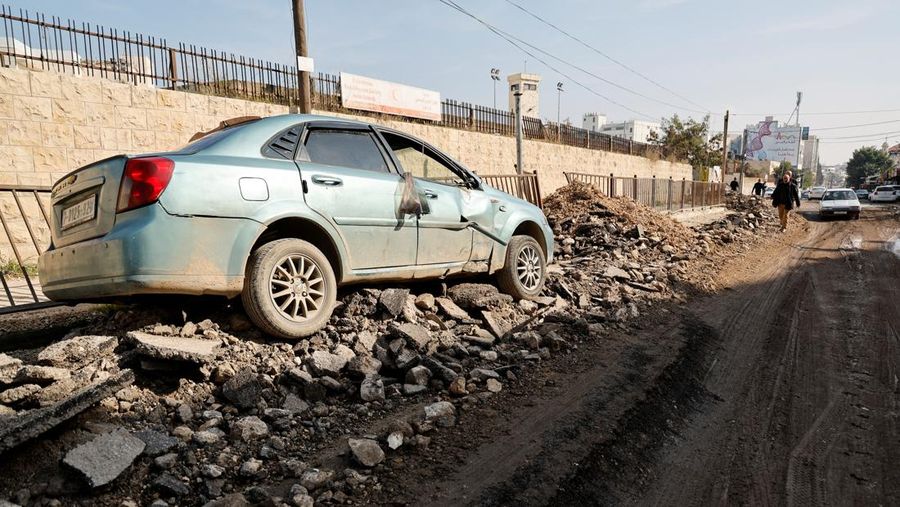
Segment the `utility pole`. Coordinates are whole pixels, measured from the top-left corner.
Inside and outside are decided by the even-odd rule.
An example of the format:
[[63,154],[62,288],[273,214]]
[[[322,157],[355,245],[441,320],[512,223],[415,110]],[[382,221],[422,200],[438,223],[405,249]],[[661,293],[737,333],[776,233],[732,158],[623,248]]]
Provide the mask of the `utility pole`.
[[311,101],[310,76],[308,71],[300,70],[299,65],[299,57],[308,57],[308,49],[307,45],[304,0],[292,0],[293,14],[294,32],[296,55],[298,58],[298,75],[299,95],[298,112],[302,114],[307,114],[311,113]]
[[727,153],[728,145],[727,141],[728,135],[728,129],[729,115],[730,113],[727,109],[724,118],[723,138],[722,161],[722,183],[725,184],[725,172],[727,165]]
[[523,141],[523,129],[521,107],[521,103],[520,103],[522,94],[520,90],[517,89],[514,93],[515,101],[515,116],[516,128],[515,132],[516,138],[516,170],[517,174],[523,174],[523,159],[522,155]]

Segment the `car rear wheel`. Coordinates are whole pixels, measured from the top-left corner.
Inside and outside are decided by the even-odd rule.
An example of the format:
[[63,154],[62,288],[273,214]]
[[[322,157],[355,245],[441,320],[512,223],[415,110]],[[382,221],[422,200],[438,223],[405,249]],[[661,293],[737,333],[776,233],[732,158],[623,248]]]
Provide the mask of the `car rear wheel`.
[[268,334],[287,339],[294,339],[310,335],[324,327],[331,315],[336,297],[337,286],[333,269],[324,254],[311,243],[298,239],[279,239],[263,245],[252,253],[248,263],[244,289],[241,296],[244,307],[249,317],[260,329]]
[[530,236],[521,235],[512,237],[507,247],[504,267],[498,272],[497,279],[501,290],[517,299],[530,299],[538,296],[543,288],[546,277],[546,261],[542,249],[536,240]]

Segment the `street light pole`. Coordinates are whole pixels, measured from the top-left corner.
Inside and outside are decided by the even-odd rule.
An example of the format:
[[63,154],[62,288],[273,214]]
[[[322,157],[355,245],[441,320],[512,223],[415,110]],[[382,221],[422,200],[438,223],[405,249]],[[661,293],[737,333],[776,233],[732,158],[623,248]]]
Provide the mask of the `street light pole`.
[[514,101],[515,107],[514,111],[516,126],[515,132],[516,136],[516,174],[523,174],[523,158],[522,154],[523,140],[523,127],[522,120],[521,103],[520,99],[522,94],[520,90],[516,89],[514,93]]
[[500,68],[491,68],[490,75],[493,82],[493,108],[496,109],[497,105],[496,99],[497,100],[496,94],[497,84],[500,79]]
[[561,127],[560,118],[561,94],[563,90],[563,85],[562,81],[557,83],[558,98],[557,117],[557,121],[558,141],[562,140],[561,139]]

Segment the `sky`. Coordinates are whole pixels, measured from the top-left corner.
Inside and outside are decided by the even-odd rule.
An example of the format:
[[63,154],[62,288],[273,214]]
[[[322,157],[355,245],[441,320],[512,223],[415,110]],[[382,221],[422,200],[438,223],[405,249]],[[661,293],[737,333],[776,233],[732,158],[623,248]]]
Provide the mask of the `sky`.
[[[436,0],[306,0],[309,51],[318,71],[336,74],[343,71],[440,91],[442,97],[488,106],[494,104],[490,68],[500,68],[503,76],[525,70],[542,75],[540,115],[555,121],[557,114],[556,82],[564,82],[559,117],[579,126],[584,112],[601,112],[612,121],[668,118],[674,114],[701,119],[708,110],[713,133],[721,131],[724,110],[732,111],[729,130],[732,134],[770,114],[784,123],[793,110],[797,91],[803,91],[799,120],[821,138],[820,159],[823,165],[844,163],[859,146],[900,143],[900,67],[895,64],[900,41],[900,3],[895,0],[761,0],[725,3],[708,0],[454,0],[460,6],[486,22],[543,52],[524,46],[534,56],[529,56],[473,19]],[[290,0],[155,0],[149,3],[120,0],[9,0],[8,6],[165,38],[171,45],[182,42],[281,63],[292,63],[294,51]],[[588,44],[583,45],[522,11],[512,1]],[[499,108],[506,107],[505,79],[497,88]]]

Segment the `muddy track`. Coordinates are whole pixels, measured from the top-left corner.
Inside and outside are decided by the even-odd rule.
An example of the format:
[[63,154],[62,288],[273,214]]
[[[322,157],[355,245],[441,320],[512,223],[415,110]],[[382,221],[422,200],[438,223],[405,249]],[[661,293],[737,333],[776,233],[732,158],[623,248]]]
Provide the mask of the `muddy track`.
[[637,333],[612,338],[616,352],[601,344],[608,362],[591,366],[592,349],[581,350],[579,364],[549,369],[554,383],[530,396],[512,397],[496,408],[503,416],[480,419],[475,412],[439,444],[442,450],[455,450],[454,459],[435,466],[413,458],[399,467],[395,482],[387,481],[397,503],[517,505],[628,504],[897,504],[900,500],[900,431],[897,414],[900,378],[900,260],[890,246],[900,229],[896,216],[874,210],[859,221],[821,222],[812,218],[796,233],[724,266],[719,282],[729,288],[716,295],[688,303],[687,308],[657,308]]

